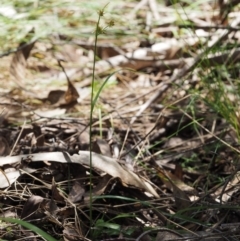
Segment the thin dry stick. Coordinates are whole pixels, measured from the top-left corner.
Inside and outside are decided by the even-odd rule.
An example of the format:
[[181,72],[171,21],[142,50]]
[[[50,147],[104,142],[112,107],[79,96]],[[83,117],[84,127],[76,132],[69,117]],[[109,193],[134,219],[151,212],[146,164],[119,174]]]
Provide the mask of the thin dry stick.
[[3,174],[7,181],[9,185],[10,187],[11,185],[11,184],[6,174],[5,173],[2,169],[3,168],[0,168],[0,172]]
[[25,120],[21,130],[15,142],[13,147],[12,148],[11,152],[10,152],[9,156],[12,156],[14,150],[20,138],[26,124],[26,120]]
[[141,239],[142,238],[147,234],[151,232],[155,232],[158,231],[165,232],[163,231],[168,232],[174,234],[181,238],[183,238],[183,236],[177,232],[173,230],[166,228],[162,227],[164,228],[158,228],[150,230],[148,230],[141,234],[136,240],[136,241],[140,241]]
[[[208,41],[204,44],[209,46],[201,52],[193,61],[189,66],[185,66],[182,70],[175,75],[171,76],[170,83],[161,83],[158,85],[159,89],[147,102],[143,105],[142,106],[135,116],[136,117],[133,117],[130,123],[133,124],[138,117],[155,101],[170,87],[172,83],[173,83],[177,80],[182,78],[185,76],[195,68],[198,64],[208,53],[211,49],[229,34],[232,30],[227,29],[221,30],[223,29],[219,30],[220,34],[218,38],[216,38],[209,42]],[[239,17],[234,20],[230,26],[231,27],[236,27],[239,25],[240,21],[240,17]]]
[[160,121],[163,116],[164,110],[168,108],[168,106],[174,105],[175,104],[189,97],[191,95],[186,95],[188,96],[185,96],[179,100],[176,101],[167,106],[162,110],[158,116],[156,122],[154,123],[156,123],[150,131],[140,140],[129,150],[128,151],[121,154],[120,159],[123,156],[127,155],[130,151],[136,148],[141,142],[146,141],[147,137],[154,131],[157,126],[158,122]]
[[138,11],[143,7],[146,5],[147,5],[148,1],[149,0],[141,0],[135,7],[129,15],[128,18],[132,19],[133,17],[136,13]]
[[158,6],[156,2],[156,0],[148,0],[148,3],[151,10],[156,21],[159,21],[161,18],[158,11]]
[[181,108],[180,111],[189,118],[195,123],[203,129],[208,133],[210,134],[219,141],[231,149],[235,151],[240,154],[240,151],[223,140],[210,131],[197,121],[196,120],[191,117],[193,116],[191,116],[183,110]]

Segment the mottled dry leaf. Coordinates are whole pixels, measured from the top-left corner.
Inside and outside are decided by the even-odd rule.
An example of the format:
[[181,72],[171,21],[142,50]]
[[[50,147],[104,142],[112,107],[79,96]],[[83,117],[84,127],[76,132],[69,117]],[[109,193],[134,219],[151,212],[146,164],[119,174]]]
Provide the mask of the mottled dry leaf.
[[52,90],[54,91],[50,91],[47,98],[45,99],[48,101],[52,104],[54,104],[58,103],[63,96],[64,96],[65,92],[61,90]]
[[173,184],[179,188],[181,190],[188,193],[196,193],[196,190],[192,187],[186,184],[182,181],[175,175],[170,172],[164,170],[160,168],[158,168],[158,175],[166,186],[166,187],[172,191],[173,191]]
[[69,105],[67,104],[77,103],[77,98],[78,100],[79,96],[78,92],[74,86],[71,82],[72,81],[68,80],[68,88],[66,92],[64,97],[65,99],[66,104]]
[[53,199],[47,200],[45,198],[45,202],[42,202],[41,204],[41,208],[43,208],[43,209],[48,211],[51,215],[55,215],[56,213],[59,209],[57,205]]
[[167,187],[169,189],[173,191],[173,195],[175,200],[175,204],[177,208],[177,210],[181,210],[186,208],[190,206],[191,202],[186,192],[190,192],[192,193],[196,192],[195,189],[189,186],[183,182],[173,174],[162,169],[158,168],[158,175]]
[[102,139],[97,138],[94,142],[93,145],[93,151],[100,154],[111,157],[112,156],[109,144],[108,143],[108,142]]
[[175,239],[180,240],[178,239],[183,237],[179,234],[178,236],[177,234],[166,231],[161,231],[157,233],[156,241],[160,241],[175,240]]
[[[100,170],[107,173],[113,177],[118,177],[122,182],[126,186],[130,185],[148,192],[154,196],[159,198],[159,196],[150,183],[141,178],[140,176],[133,172],[128,170],[122,166],[118,163],[117,159],[112,158],[105,156],[92,152],[92,159],[91,168],[95,168],[96,170]],[[45,160],[63,163],[77,163],[86,166],[90,167],[90,151],[79,151],[79,155],[76,154],[71,157],[68,153],[62,152],[35,153],[30,156],[32,162]],[[10,164],[15,164],[19,163],[24,159],[29,157],[29,155],[21,155],[17,156],[0,157],[0,165]],[[9,186],[9,183],[1,183],[1,181],[6,179],[4,175],[0,173],[0,187],[5,187]],[[9,179],[10,184],[14,182],[20,174],[19,171],[17,176],[12,176],[6,174]],[[29,168],[25,168],[25,172],[30,172],[33,170]]]
[[6,139],[2,136],[0,136],[0,156],[5,156],[9,155],[11,150],[10,149],[9,145]]
[[75,225],[74,227],[70,227],[66,225],[64,225],[63,235],[64,237],[64,241],[76,241],[83,240],[85,239],[80,239],[79,234],[76,230]]
[[80,125],[79,126],[79,133],[78,140],[80,145],[80,149],[83,150],[87,150],[89,147],[90,137],[89,132],[89,128],[84,127],[86,126]]
[[66,92],[65,92],[61,90],[56,90],[50,91],[47,98],[43,100],[49,101],[52,104],[56,106],[66,106],[68,105],[77,103],[77,98],[78,100],[79,96],[78,92],[72,83],[68,80],[68,88]]
[[73,185],[69,194],[69,200],[74,203],[81,201],[82,201],[85,193],[85,190],[82,185],[79,181],[74,181]]
[[96,187],[92,189],[91,193],[89,192],[87,192],[84,198],[84,201],[85,203],[90,201],[90,195],[94,196],[98,196],[104,193],[106,189],[109,185],[115,178],[111,177],[111,176],[107,174],[103,176],[100,180]]
[[[19,46],[20,50],[15,53],[11,62],[10,69],[10,73],[17,81],[21,82],[25,77],[25,71],[27,64],[27,60],[34,45],[36,41],[35,41],[28,43],[24,41],[22,42],[21,42]],[[26,39],[30,38],[29,37],[29,35],[31,35],[35,32],[32,30],[27,34]]]
[[227,184],[228,185],[224,185],[219,188],[212,194],[210,195],[218,202],[227,203],[228,200],[231,199],[232,195],[238,191],[239,191],[240,176],[240,172],[237,172],[233,177]]
[[178,164],[176,164],[175,167],[174,174],[178,179],[183,180],[183,173],[182,166]]
[[62,202],[64,201],[64,197],[63,196],[60,192],[57,187],[54,178],[52,181],[52,198],[57,201]]
[[173,194],[175,201],[175,203],[177,210],[182,210],[187,208],[190,207],[191,203],[190,199],[187,195],[186,193],[176,186],[177,185],[172,184],[173,186]]
[[38,210],[40,206],[40,205],[43,201],[45,199],[40,196],[32,195],[26,202],[24,205],[21,216],[21,219],[28,220],[43,218],[46,215],[42,212],[39,212]]
[[[39,147],[39,146],[43,146],[45,141],[44,135],[43,135],[41,131],[41,127],[35,124],[33,124],[33,128],[34,138],[35,139],[34,142],[35,142],[34,144]],[[33,142],[32,145],[33,147]]]

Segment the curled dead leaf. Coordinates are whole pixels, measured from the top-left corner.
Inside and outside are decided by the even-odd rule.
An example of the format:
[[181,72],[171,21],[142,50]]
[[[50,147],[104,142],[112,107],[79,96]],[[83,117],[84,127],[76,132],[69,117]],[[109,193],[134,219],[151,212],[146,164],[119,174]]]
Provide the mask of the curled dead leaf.
[[[120,178],[121,182],[125,185],[132,186],[138,188],[147,192],[158,198],[159,196],[150,183],[145,180],[139,176],[135,173],[127,169],[120,165],[116,159],[98,154],[93,152],[91,153],[92,157],[92,162],[90,163],[90,151],[79,151],[78,155],[76,154],[72,156],[65,152],[57,152],[39,153],[35,153],[30,156],[32,162],[47,160],[51,161],[63,163],[76,163],[81,164],[88,167],[95,168],[109,174],[113,177]],[[19,156],[14,156],[0,157],[0,165],[2,166],[6,164],[15,164],[20,163],[24,159],[29,158],[29,155],[17,155]],[[7,178],[8,177],[10,184],[11,184],[22,174],[18,171],[12,173],[6,173]],[[0,188],[8,187],[9,183],[6,181],[6,177],[0,173]],[[33,172],[34,170],[27,167],[21,170],[23,171],[28,172]]]
[[65,93],[65,97],[64,95],[65,101],[67,105],[72,103],[76,103],[78,98],[79,98],[79,96],[78,92],[74,86],[71,82],[72,81],[68,80],[68,88],[66,92]]

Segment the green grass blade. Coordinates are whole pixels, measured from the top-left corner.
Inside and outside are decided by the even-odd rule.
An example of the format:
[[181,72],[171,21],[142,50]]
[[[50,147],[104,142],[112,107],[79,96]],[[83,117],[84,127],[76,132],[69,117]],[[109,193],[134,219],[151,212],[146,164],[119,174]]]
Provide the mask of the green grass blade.
[[56,239],[51,236],[44,231],[34,225],[31,224],[25,221],[19,219],[3,217],[0,217],[0,220],[11,223],[18,224],[34,232],[39,235],[44,239],[48,241],[60,241]]
[[[100,87],[96,94],[95,98],[93,100],[93,106],[95,106],[100,94],[101,94],[102,91],[104,87],[110,78],[116,73],[123,70],[124,69],[120,69],[118,70],[117,70],[113,72],[105,79],[103,83]],[[128,70],[133,72],[133,70],[129,69]]]

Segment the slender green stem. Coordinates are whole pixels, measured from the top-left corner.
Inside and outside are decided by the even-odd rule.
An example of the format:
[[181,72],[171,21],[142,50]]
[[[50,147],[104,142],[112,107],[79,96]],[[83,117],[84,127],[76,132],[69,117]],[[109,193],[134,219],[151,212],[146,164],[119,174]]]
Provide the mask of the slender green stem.
[[[91,206],[92,202],[92,185],[91,187],[92,181],[92,134],[91,136],[92,131],[93,117],[93,112],[95,104],[93,100],[94,100],[94,90],[95,72],[96,59],[97,47],[98,36],[99,32],[98,32],[101,16],[99,13],[97,24],[96,27],[95,36],[94,49],[94,53],[93,67],[92,74],[92,80],[91,97],[91,101],[90,120],[90,129],[89,127],[90,135],[90,141],[89,139],[90,147],[90,227],[92,227],[92,210]],[[91,228],[90,231],[91,232]],[[91,233],[90,234],[91,237]]]

